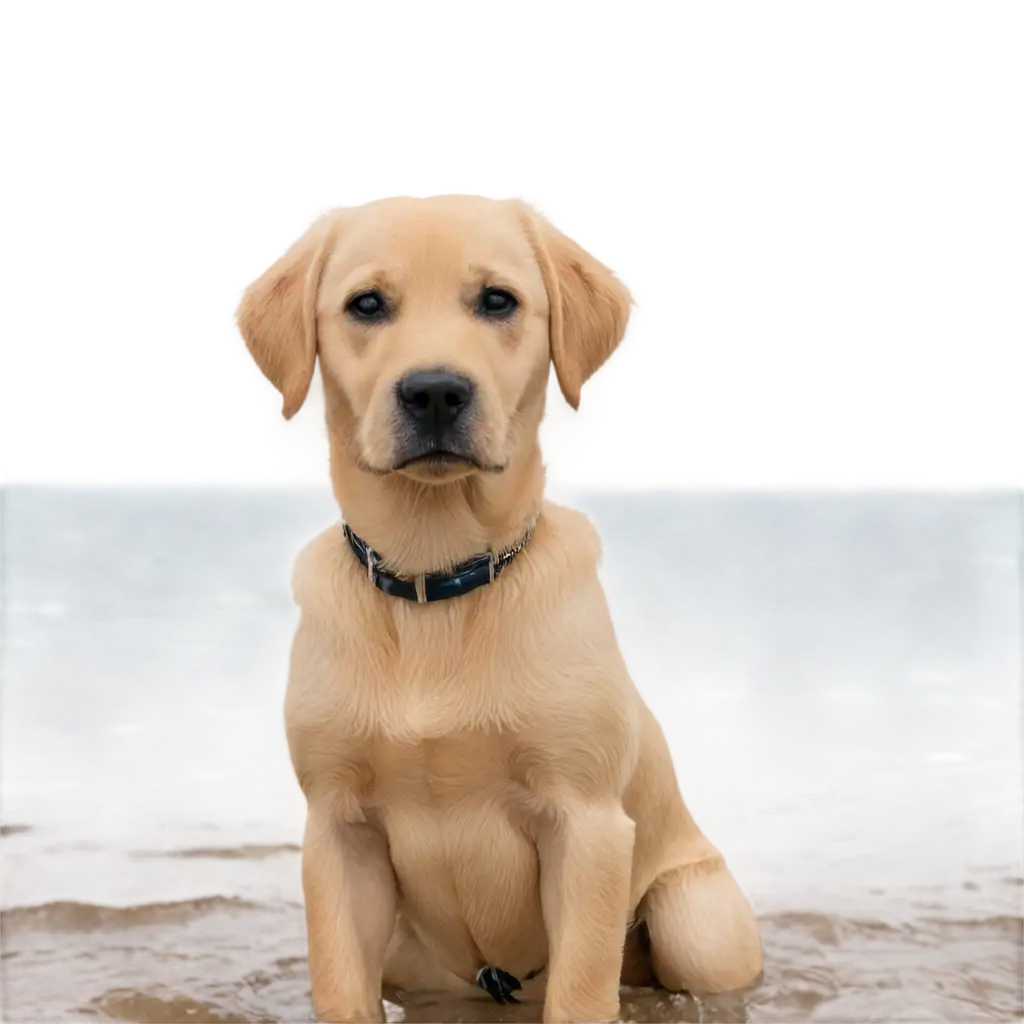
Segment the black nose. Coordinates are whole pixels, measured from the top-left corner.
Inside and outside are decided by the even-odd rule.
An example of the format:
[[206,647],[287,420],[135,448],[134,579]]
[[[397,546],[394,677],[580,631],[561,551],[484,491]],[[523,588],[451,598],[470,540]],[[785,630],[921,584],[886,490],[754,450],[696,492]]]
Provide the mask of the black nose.
[[435,426],[447,425],[454,421],[473,396],[474,387],[472,381],[465,376],[443,371],[423,371],[410,374],[399,383],[398,397],[405,409],[416,419]]

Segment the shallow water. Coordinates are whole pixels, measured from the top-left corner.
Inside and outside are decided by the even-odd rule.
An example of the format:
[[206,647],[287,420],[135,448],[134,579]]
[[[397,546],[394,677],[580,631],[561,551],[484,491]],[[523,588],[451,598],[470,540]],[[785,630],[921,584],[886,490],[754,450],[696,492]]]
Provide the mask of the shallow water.
[[[766,953],[765,980],[748,992],[704,1001],[647,991],[623,991],[624,1019],[655,1021],[1014,1020],[1022,1013],[1021,526],[1019,495],[949,496],[589,495],[574,500],[594,516],[606,541],[605,577],[623,649],[639,686],[666,729],[686,797],[701,826],[724,851],[760,918]],[[2,873],[2,1007],[4,1020],[262,1021],[311,1019],[298,868],[303,805],[287,759],[280,710],[293,614],[287,588],[288,564],[302,542],[336,518],[328,496],[306,493],[13,491],[5,492],[0,866]],[[389,1005],[392,1020],[532,1020],[539,1008],[423,999]]]

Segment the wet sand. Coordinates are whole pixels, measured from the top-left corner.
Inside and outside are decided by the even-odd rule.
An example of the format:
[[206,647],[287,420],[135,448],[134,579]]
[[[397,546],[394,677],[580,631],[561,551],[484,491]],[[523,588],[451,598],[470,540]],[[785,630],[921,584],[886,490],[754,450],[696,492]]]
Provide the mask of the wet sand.
[[[623,1013],[632,1021],[757,1022],[801,1020],[855,1024],[871,1021],[963,1024],[1024,1019],[1020,981],[1024,964],[1024,871],[1013,863],[917,886],[869,886],[856,856],[839,855],[856,841],[837,839],[798,858],[736,857],[736,868],[755,895],[768,955],[764,981],[750,992],[699,1001],[652,991],[626,990]],[[310,1020],[302,912],[297,890],[298,856],[290,844],[248,843],[216,846],[204,835],[203,845],[144,852],[135,865],[162,860],[180,887],[205,885],[224,894],[123,905],[74,900],[57,900],[0,911],[0,981],[4,1024],[79,1022],[84,1015],[136,1024],[277,1024]],[[501,1008],[484,1001],[445,1001],[387,993],[408,1020],[420,1022],[540,1020],[539,1005]],[[43,842],[42,834],[28,833],[2,841],[12,854]],[[802,876],[804,890],[785,892],[780,881]],[[63,851],[102,858],[110,850]]]

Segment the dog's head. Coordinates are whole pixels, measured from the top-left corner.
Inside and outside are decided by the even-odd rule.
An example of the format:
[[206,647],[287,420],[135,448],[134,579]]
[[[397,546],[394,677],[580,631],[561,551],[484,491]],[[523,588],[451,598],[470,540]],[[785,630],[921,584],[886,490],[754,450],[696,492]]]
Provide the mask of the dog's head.
[[464,196],[395,198],[332,212],[315,223],[290,250],[246,291],[238,312],[239,329],[260,369],[284,396],[284,416],[290,418],[303,404],[319,357],[332,431],[358,467],[376,474],[399,473],[427,483],[439,483],[477,472],[501,472],[540,422],[549,365],[553,362],[565,400],[578,408],[581,387],[618,346],[629,318],[629,292],[604,266],[524,204]]

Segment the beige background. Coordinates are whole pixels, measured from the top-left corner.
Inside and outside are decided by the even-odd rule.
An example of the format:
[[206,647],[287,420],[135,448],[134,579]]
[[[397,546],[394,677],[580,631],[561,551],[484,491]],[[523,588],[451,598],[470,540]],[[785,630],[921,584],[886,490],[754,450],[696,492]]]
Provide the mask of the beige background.
[[[360,188],[433,187],[444,181],[735,182],[1021,182],[1024,178],[1024,10],[561,11],[135,11],[10,10],[0,13],[0,470],[250,471],[269,467],[245,382],[219,343],[219,310],[229,285],[280,237],[310,198],[354,196]],[[975,359],[972,367],[928,371],[826,368],[689,367],[672,379],[632,370],[622,378],[616,415],[557,439],[562,462],[594,469],[639,465],[635,433],[646,409],[674,410],[654,424],[664,441],[643,468],[981,468],[999,472],[1024,465],[1024,366]]]

